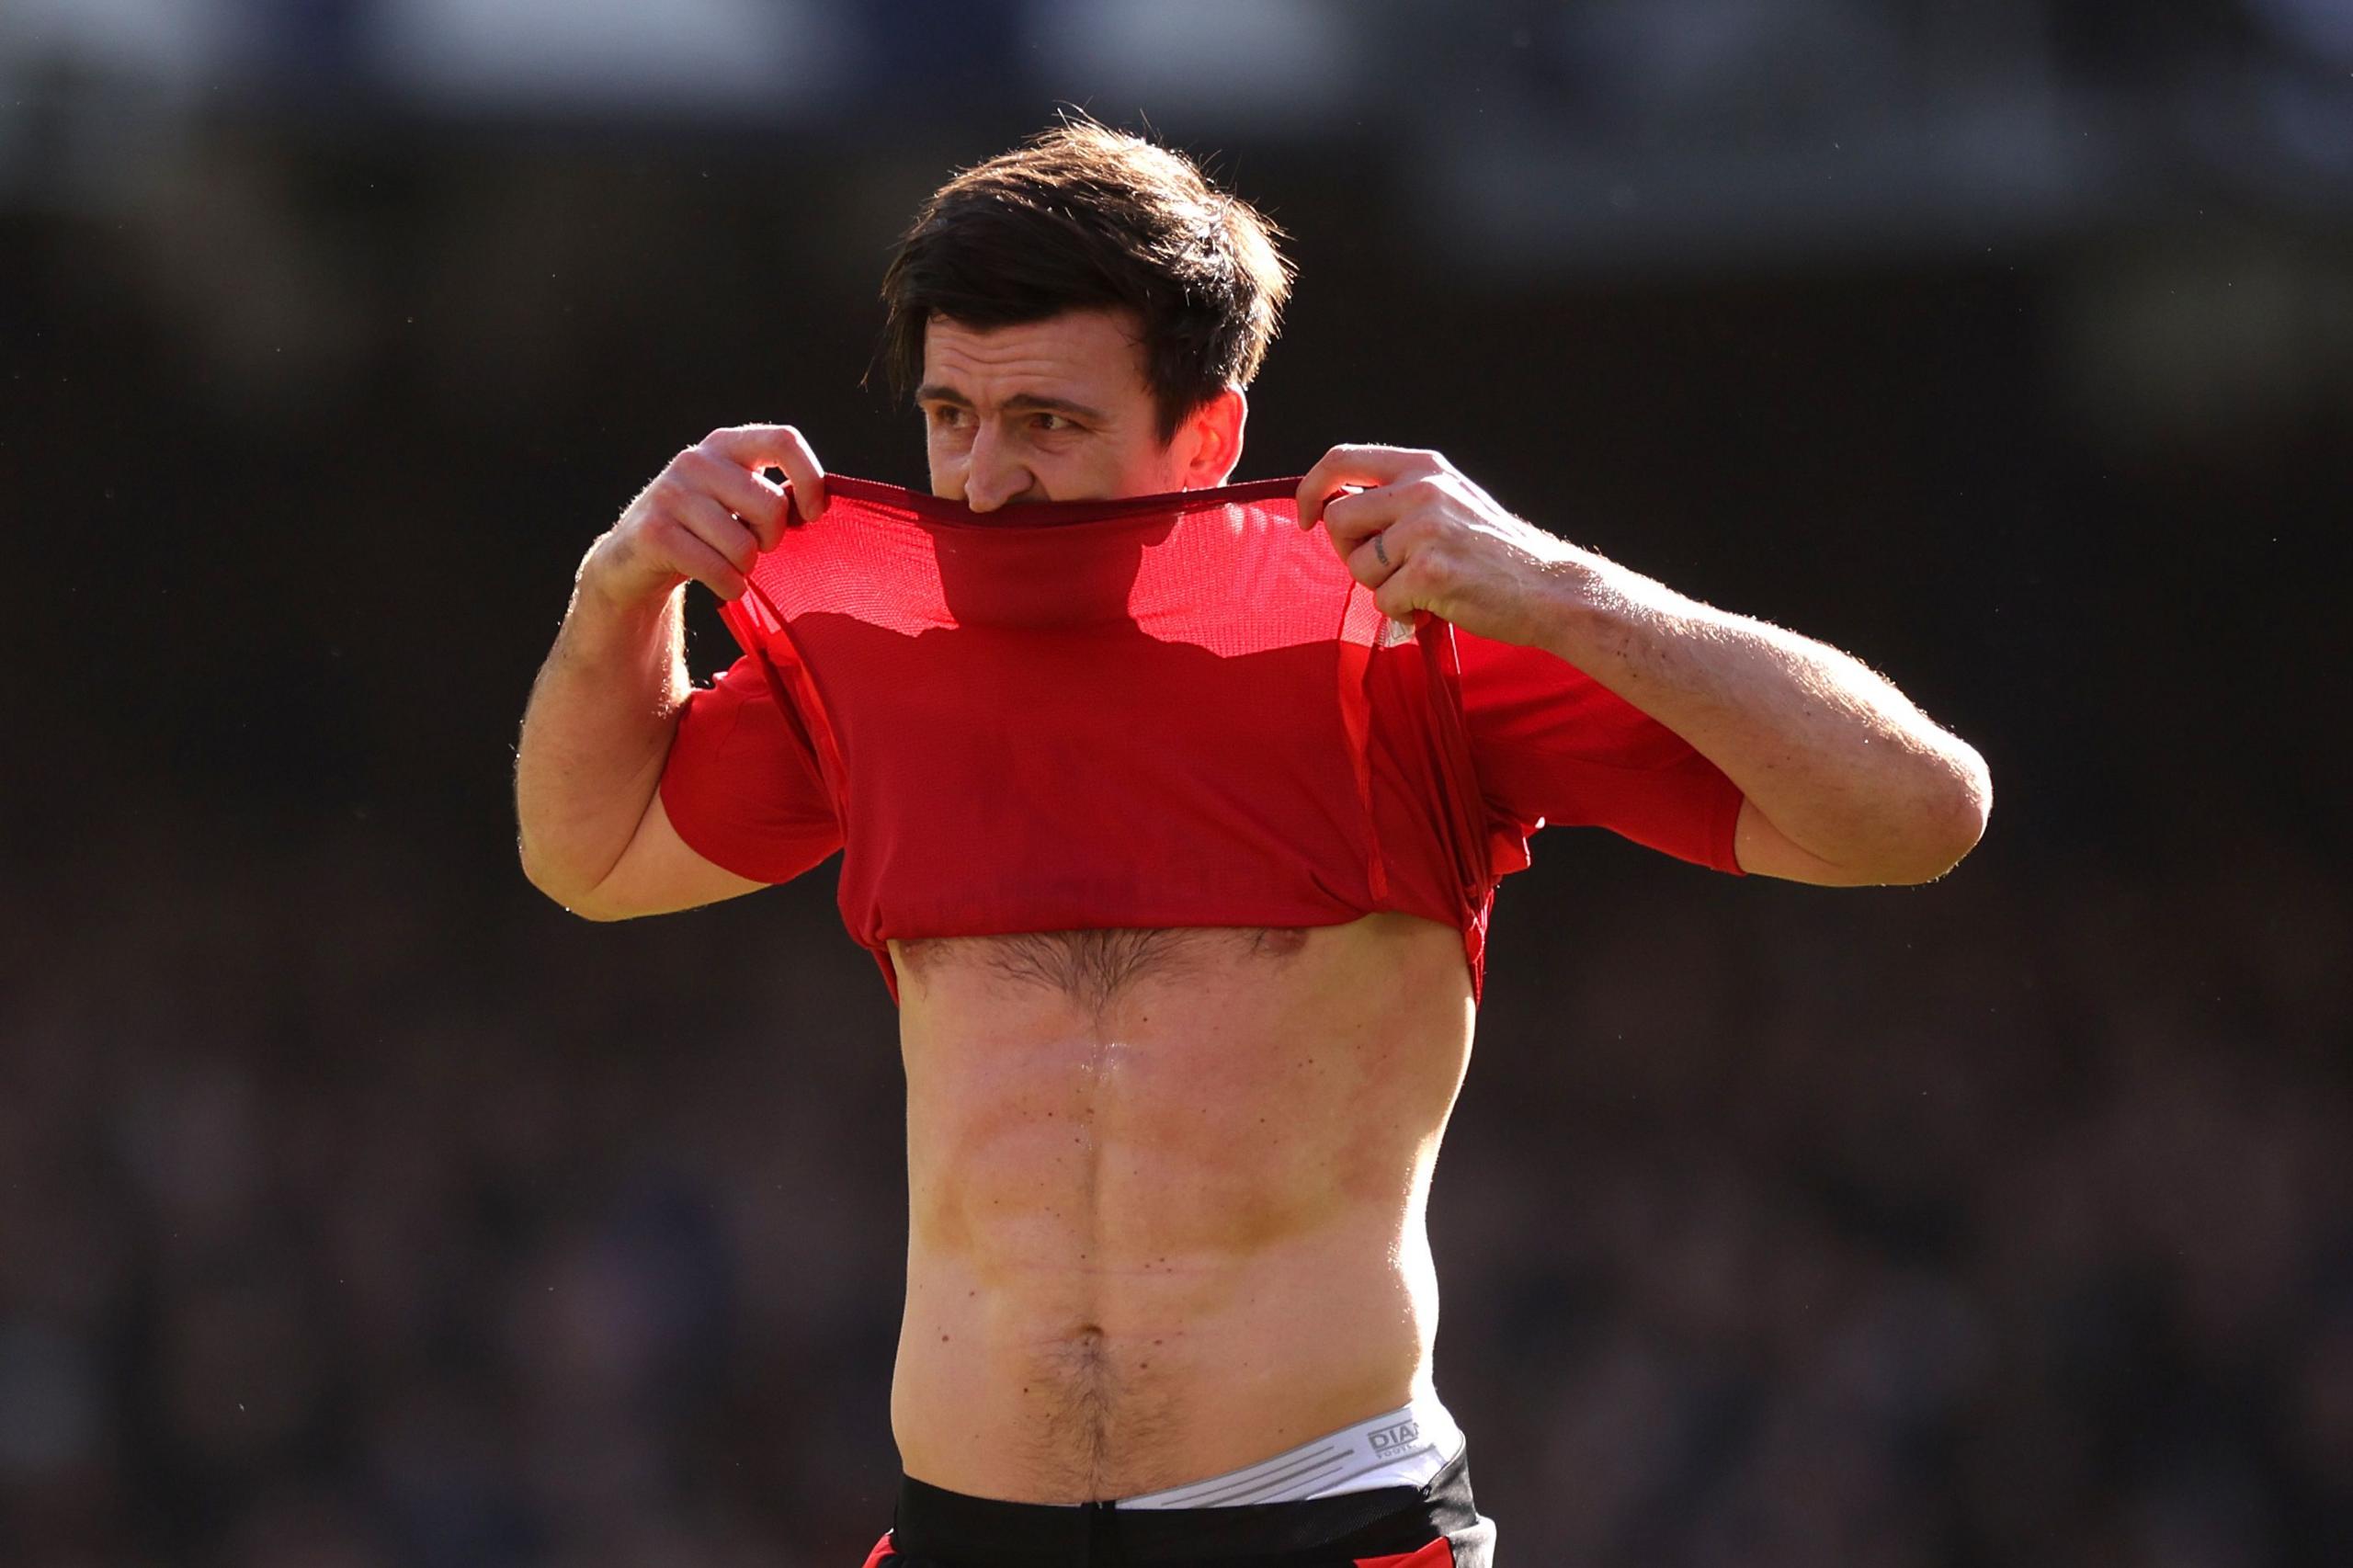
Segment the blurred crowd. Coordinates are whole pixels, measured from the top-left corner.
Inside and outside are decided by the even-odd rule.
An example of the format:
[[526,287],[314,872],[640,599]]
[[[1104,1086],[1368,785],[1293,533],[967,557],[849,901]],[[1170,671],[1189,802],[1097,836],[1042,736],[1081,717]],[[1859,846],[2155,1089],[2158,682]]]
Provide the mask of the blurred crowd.
[[[1436,445],[1529,517],[1699,597],[1851,647],[1989,756],[1997,802],[1985,845],[1931,889],[1830,892],[1718,877],[1588,833],[1550,832],[1499,897],[1478,1042],[1431,1200],[1444,1308],[1437,1371],[1508,1568],[2068,1568],[2353,1562],[2353,885],[2343,802],[2353,665],[2320,646],[2339,625],[2353,341],[2343,34],[2315,0],[2202,6],[2132,71],[2143,95],[2068,97],[2141,14],[2111,6],[1677,5],[1389,6],[1458,85],[1391,119],[1273,28],[1349,31],[1349,6],[1248,4],[1247,85],[1262,107],[1309,102],[1321,132],[1202,137],[1295,237],[1302,288],[1253,402],[1247,478],[1301,472],[1333,440]],[[596,62],[649,37],[654,10],[605,0],[601,32],[489,0],[0,0],[0,465],[13,755],[0,847],[0,1568],[824,1568],[864,1562],[898,1479],[887,1402],[905,1256],[903,1087],[888,995],[833,910],[834,868],[712,911],[607,927],[572,920],[528,889],[513,862],[506,749],[581,549],[673,450],[720,423],[800,422],[835,472],[920,480],[915,428],[858,388],[889,240],[942,174],[1041,125],[1057,93],[1125,118],[1097,56],[1152,61],[1215,86],[1156,5],[1001,6],[1036,20],[1099,14],[1018,93],[954,23],[926,28],[966,87],[921,93],[914,140],[848,68],[811,85],[790,22],[853,9],[704,0],[647,68],[687,103],[718,37],[738,95],[816,124],[799,139],[630,120]],[[368,102],[349,44],[370,17],[473,42],[399,60],[563,75],[570,119],[447,74],[441,115]],[[2245,16],[2312,34],[2286,103],[2183,62],[2211,20]],[[308,97],[290,108],[205,40],[266,14]],[[733,50],[731,17],[756,15],[768,51]]]
[[[2353,1029],[2353,909],[2344,890],[2276,842],[2222,841],[2194,875],[2164,881],[1984,852],[1937,888],[1841,892],[1732,881],[1579,834],[1552,833],[1503,893],[1481,1039],[1438,1172],[1432,1218],[1444,1292],[1438,1387],[1471,1436],[1474,1479],[1509,1562],[1608,1566],[2341,1562],[2353,1546],[2353,1105],[2340,1058]],[[573,921],[520,885],[357,824],[233,846],[151,806],[104,847],[4,892],[17,969],[0,1017],[0,1511],[11,1565],[812,1568],[857,1561],[887,1523],[896,1468],[885,1415],[904,1237],[901,1085],[888,999],[831,910],[832,862],[792,887],[699,915],[609,928]]]

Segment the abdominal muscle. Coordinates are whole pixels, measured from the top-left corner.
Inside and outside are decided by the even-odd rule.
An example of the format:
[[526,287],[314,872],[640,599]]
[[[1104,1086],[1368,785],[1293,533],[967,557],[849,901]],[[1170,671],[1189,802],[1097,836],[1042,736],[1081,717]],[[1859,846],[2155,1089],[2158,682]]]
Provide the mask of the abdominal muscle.
[[1138,1495],[1241,1467],[1427,1394],[1438,1304],[1423,1217],[1431,1169],[1470,1052],[1473,1004],[1459,932],[1410,915],[1379,915],[1329,927],[1093,931],[893,942],[909,1096],[910,1225],[908,1291],[892,1392],[892,1426],[908,1474],[972,1495],[1051,1505]]

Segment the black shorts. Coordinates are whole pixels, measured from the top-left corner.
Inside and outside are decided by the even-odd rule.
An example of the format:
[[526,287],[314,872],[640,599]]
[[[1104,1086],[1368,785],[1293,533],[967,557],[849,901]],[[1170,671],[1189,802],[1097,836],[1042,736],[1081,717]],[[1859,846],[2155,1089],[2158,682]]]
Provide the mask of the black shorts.
[[1055,1506],[975,1498],[903,1476],[892,1530],[878,1543],[865,1568],[1492,1568],[1495,1526],[1474,1510],[1464,1450],[1421,1488],[1399,1485],[1294,1502],[1194,1508],[1120,1511],[1113,1503]]

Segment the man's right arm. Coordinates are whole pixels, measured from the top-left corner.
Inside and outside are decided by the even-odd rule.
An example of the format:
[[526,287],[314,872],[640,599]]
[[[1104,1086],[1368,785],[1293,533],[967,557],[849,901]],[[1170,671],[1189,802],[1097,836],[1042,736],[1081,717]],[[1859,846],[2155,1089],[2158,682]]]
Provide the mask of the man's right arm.
[[[585,554],[556,642],[534,685],[518,744],[516,781],[521,860],[528,879],[556,902],[591,919],[616,919],[687,908],[748,892],[765,884],[716,865],[686,845],[670,824],[659,795],[660,781],[689,687],[683,658],[682,602],[685,582],[698,580],[726,600],[740,596],[757,551],[773,545],[790,521],[813,517],[824,508],[823,471],[801,437],[788,426],[751,426],[718,431],[676,456]],[[791,480],[790,494],[763,475],[772,466]]]

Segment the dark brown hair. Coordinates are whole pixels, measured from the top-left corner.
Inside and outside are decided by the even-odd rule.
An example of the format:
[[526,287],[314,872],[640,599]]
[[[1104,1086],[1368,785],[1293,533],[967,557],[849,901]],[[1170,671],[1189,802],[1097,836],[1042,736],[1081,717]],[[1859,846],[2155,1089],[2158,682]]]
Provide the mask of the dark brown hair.
[[1185,155],[1086,119],[1073,118],[956,176],[930,198],[899,244],[881,283],[887,314],[880,357],[894,395],[906,396],[920,378],[926,324],[937,314],[978,330],[1032,323],[1072,310],[1106,308],[1131,310],[1141,322],[1147,385],[1155,401],[1161,440],[1171,440],[1186,416],[1229,386],[1247,385],[1276,334],[1293,270],[1275,247],[1282,232],[1247,204],[1214,187]]

